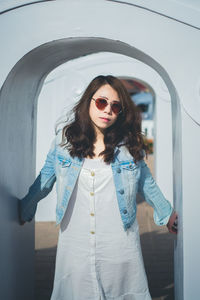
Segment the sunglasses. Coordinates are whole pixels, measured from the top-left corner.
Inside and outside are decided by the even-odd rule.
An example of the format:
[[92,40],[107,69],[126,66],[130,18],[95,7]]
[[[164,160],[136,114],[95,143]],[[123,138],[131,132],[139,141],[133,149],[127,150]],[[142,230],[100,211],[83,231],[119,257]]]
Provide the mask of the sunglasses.
[[110,103],[105,99],[103,98],[98,98],[96,99],[92,98],[93,101],[94,99],[97,108],[100,110],[104,110],[106,106],[110,104],[112,111],[114,114],[118,114],[122,112],[122,106],[120,102],[116,101],[114,101]]

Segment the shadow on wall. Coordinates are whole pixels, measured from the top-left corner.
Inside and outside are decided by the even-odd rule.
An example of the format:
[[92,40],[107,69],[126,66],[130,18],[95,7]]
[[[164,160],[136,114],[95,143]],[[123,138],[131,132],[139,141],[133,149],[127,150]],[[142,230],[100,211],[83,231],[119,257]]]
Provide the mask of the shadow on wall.
[[[1,221],[4,221],[8,220],[13,223],[13,221],[16,225],[17,221],[17,202],[18,204],[17,198],[13,196],[10,192],[10,189],[4,185],[0,185],[0,191],[1,195],[0,199],[1,211],[2,215],[1,217]],[[12,207],[13,209],[10,208]],[[3,226],[3,222],[2,223]]]
[[[1,282],[2,286],[0,299],[25,299],[21,296],[18,286],[19,288],[16,278],[18,278],[20,273],[25,273],[29,274],[27,270],[29,270],[33,268],[32,260],[28,259],[28,253],[32,253],[34,245],[29,239],[29,237],[34,235],[34,227],[29,223],[26,224],[26,226],[22,227],[19,225],[18,216],[18,200],[13,194],[11,185],[8,189],[7,185],[0,185],[0,203],[1,211],[0,226],[1,230],[0,253],[0,268],[2,276],[1,277]],[[25,292],[28,289],[31,294],[32,292],[30,286],[27,284],[23,289]],[[26,248],[28,252],[24,254],[22,250],[24,247],[25,243],[27,243]],[[22,264],[23,260],[27,260],[26,264]],[[11,183],[8,179],[8,185]],[[23,231],[24,235],[19,233]],[[4,275],[7,270],[8,274]]]
[[149,206],[145,200],[138,194],[137,197],[137,209],[138,207],[137,215],[140,231],[140,236],[141,244],[145,267],[149,284],[150,292],[153,300],[174,300],[174,239],[176,239],[176,236],[169,233],[166,226],[158,226],[154,223],[153,216],[153,208]]
[[161,233],[158,229],[157,231],[149,232],[140,235],[141,241],[142,251],[144,260],[145,268],[147,275],[149,286],[150,291],[152,299],[159,300],[174,300],[174,278],[173,255],[173,238],[167,233]]
[[53,288],[53,284],[55,267],[56,254],[57,246],[55,246],[55,247],[43,249],[35,250],[35,300],[48,300],[50,299]]

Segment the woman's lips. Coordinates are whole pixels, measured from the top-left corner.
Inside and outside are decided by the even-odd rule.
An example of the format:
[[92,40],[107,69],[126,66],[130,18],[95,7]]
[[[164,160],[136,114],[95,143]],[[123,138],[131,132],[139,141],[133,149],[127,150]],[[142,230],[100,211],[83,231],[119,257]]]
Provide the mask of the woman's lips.
[[99,118],[105,122],[109,122],[110,120],[110,119],[102,117]]

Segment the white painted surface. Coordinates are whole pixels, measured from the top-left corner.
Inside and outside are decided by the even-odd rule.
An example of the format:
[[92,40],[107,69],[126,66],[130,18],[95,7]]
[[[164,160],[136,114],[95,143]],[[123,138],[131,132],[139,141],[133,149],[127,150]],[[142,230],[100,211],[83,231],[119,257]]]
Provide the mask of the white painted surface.
[[[176,16],[181,12],[181,22],[150,11],[146,9],[110,1],[68,1],[60,0],[37,3],[19,8],[0,15],[0,35],[1,39],[0,72],[0,87],[6,82],[1,92],[0,107],[0,124],[1,148],[0,158],[1,170],[0,178],[1,198],[1,222],[2,238],[0,251],[1,269],[7,282],[1,280],[0,293],[0,298],[8,300],[20,299],[33,300],[33,229],[34,222],[27,224],[22,228],[17,224],[16,197],[23,196],[34,177],[36,130],[36,106],[33,101],[37,98],[43,80],[50,71],[65,61],[80,56],[99,51],[105,51],[118,52],[135,58],[155,68],[161,75],[169,88],[172,100],[174,199],[179,214],[180,228],[175,254],[176,261],[175,266],[176,300],[190,300],[199,297],[200,287],[197,280],[199,271],[199,254],[200,245],[197,239],[199,223],[197,213],[200,209],[198,181],[198,167],[200,163],[199,153],[200,141],[197,137],[200,133],[200,97],[199,93],[200,81],[199,74],[200,32],[195,26],[199,28],[200,13],[197,2],[186,1],[182,2],[174,1]],[[166,1],[164,7],[170,15],[173,1]],[[157,12],[164,4],[160,2],[154,1],[157,6]],[[104,15],[103,22],[96,22],[100,15]],[[1,11],[5,9],[5,1],[0,6]],[[191,23],[192,27],[183,22]],[[131,3],[137,4],[138,0]]]
[[155,0],[147,0],[149,1],[141,0],[109,0],[112,1],[126,4],[138,6],[139,8],[144,10],[144,9],[148,10],[152,13],[159,14],[166,18],[170,18],[179,22],[182,22],[198,28],[200,27],[199,22],[199,20],[200,4],[198,0],[169,0],[165,1]]

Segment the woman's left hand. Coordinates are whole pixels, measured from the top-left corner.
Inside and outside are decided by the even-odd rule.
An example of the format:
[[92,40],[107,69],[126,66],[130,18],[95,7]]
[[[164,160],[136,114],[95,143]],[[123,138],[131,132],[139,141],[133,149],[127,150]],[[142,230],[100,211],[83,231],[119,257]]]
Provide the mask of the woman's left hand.
[[173,226],[176,219],[176,223],[178,220],[178,215],[175,211],[174,213],[171,214],[173,215],[171,215],[167,224],[167,227],[170,233],[177,234],[178,230],[176,225],[176,228]]

